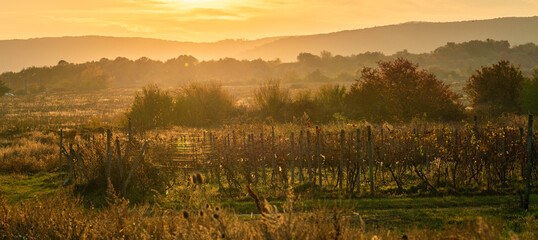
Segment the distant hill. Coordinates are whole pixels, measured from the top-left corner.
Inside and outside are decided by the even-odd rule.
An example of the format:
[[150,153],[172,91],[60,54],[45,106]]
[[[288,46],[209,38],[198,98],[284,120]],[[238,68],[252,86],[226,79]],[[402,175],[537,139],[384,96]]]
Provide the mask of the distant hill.
[[518,17],[456,22],[439,23],[415,22],[393,25],[315,35],[291,37],[279,39],[238,54],[240,58],[260,58],[268,59],[279,58],[285,61],[295,60],[297,55],[302,52],[308,52],[317,54],[324,50],[328,51],[334,54],[346,55],[378,51],[388,55],[405,49],[412,53],[422,53],[429,52],[449,42],[458,43],[473,40],[484,40],[488,39],[506,40],[513,45],[528,43],[538,43],[538,16],[534,17]]
[[36,38],[24,40],[0,40],[0,72],[11,71],[19,71],[23,68],[33,66],[45,66],[56,65],[61,59],[71,63],[80,63],[88,61],[97,61],[103,58],[113,59],[117,57],[125,57],[131,59],[137,59],[143,57],[159,60],[165,60],[185,54],[196,56],[199,59],[210,59],[236,55],[240,51],[252,48],[279,39],[279,37],[265,38],[257,40],[225,40],[207,43],[183,42],[144,38],[132,38],[97,36],[82,36],[78,37],[64,37]]
[[347,55],[378,51],[387,54],[392,54],[405,49],[412,53],[420,53],[429,52],[449,42],[458,43],[473,40],[483,40],[487,39],[506,40],[512,45],[528,43],[538,43],[538,16],[534,17],[517,17],[470,21],[441,23],[416,22],[323,34],[300,36],[264,38],[257,40],[225,40],[217,42],[207,43],[181,42],[142,38],[129,38],[93,36],[46,38],[39,38],[23,40],[0,40],[0,72],[11,71],[18,71],[25,67],[36,66],[56,65],[60,59],[68,62],[79,63],[107,58],[113,59],[119,56],[134,59],[142,57],[164,60],[184,54],[190,54],[201,60],[231,57],[242,59],[251,59],[262,58],[268,60],[278,58],[284,61],[294,61],[299,53],[306,52],[317,54],[325,49],[334,54]]

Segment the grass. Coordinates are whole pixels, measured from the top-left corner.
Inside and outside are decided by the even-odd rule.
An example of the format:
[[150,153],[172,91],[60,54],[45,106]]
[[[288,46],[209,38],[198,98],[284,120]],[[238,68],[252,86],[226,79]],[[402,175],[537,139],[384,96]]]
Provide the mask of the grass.
[[[531,209],[527,211],[520,210],[518,196],[510,195],[490,195],[430,197],[400,197],[396,196],[329,199],[330,198],[299,199],[293,202],[295,214],[309,214],[325,212],[332,209],[350,221],[351,226],[364,222],[362,230],[369,232],[375,232],[379,230],[396,232],[419,231],[420,234],[432,231],[439,233],[444,232],[459,231],[456,229],[473,229],[478,219],[482,219],[491,226],[502,227],[499,231],[502,237],[509,238],[510,234],[534,234],[538,231],[535,227],[529,226],[529,222],[536,222],[538,218],[538,194],[531,194]],[[0,190],[7,203],[14,207],[29,201],[36,202],[62,192],[69,195],[69,191],[58,191],[58,178],[56,173],[41,172],[33,175],[9,174],[0,175]],[[252,221],[258,222],[261,217],[258,213],[254,202],[248,198],[241,198],[237,200],[223,200],[208,202],[214,206],[219,206],[236,217],[238,221],[253,224]],[[281,199],[267,201],[272,205],[276,206],[282,213],[287,201]],[[108,207],[104,206],[89,212],[108,211]],[[170,212],[184,211],[179,209],[173,210],[163,205]],[[88,210],[88,204],[77,205]],[[191,210],[195,212],[197,208],[190,205]],[[330,212],[326,217],[331,218]]]
[[0,190],[2,194],[10,204],[14,204],[24,200],[51,194],[57,190],[59,181],[58,182],[57,174],[52,173],[41,172],[33,175],[13,174],[8,174],[0,175]]

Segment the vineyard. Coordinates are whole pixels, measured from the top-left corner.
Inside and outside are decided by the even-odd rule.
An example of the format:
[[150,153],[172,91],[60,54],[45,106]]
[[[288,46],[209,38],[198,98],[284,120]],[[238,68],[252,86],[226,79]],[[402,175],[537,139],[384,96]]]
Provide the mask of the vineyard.
[[[274,129],[260,130],[256,133],[238,130],[211,132],[201,137],[193,134],[184,136],[179,139],[180,144],[199,143],[209,145],[202,149],[207,152],[203,167],[195,169],[206,173],[223,188],[233,188],[241,183],[278,185],[289,183],[293,185],[311,183],[321,189],[349,193],[394,191],[400,193],[412,191],[412,187],[419,187],[414,191],[424,191],[437,192],[441,189],[451,189],[455,191],[461,191],[474,189],[492,191],[517,191],[519,182],[525,178],[527,153],[527,131],[522,128],[495,127],[491,125],[481,126],[468,124],[460,126],[430,126],[419,128],[380,126],[374,128],[360,127],[354,130],[328,131],[319,128],[275,133]],[[535,168],[532,176],[536,177]]]
[[[118,95],[119,100],[112,98],[84,111],[76,111],[82,101],[76,99],[92,96],[73,96],[73,101],[58,100],[55,96],[45,97],[34,104],[6,99],[1,100],[14,106],[1,117],[9,123],[1,127],[0,137],[1,223],[0,235],[11,239],[16,232],[31,239],[53,238],[70,235],[74,238],[126,238],[137,236],[169,238],[234,239],[238,238],[277,239],[289,236],[311,236],[315,238],[364,239],[399,239],[405,234],[411,239],[439,238],[452,235],[456,239],[486,239],[515,236],[521,239],[533,239],[536,231],[536,191],[534,187],[538,174],[535,162],[536,154],[536,124],[529,126],[527,117],[507,116],[492,122],[479,116],[462,122],[440,123],[419,120],[397,124],[342,121],[316,125],[307,121],[298,120],[291,123],[260,123],[230,124],[212,128],[190,128],[174,127],[144,131],[128,124],[128,119],[118,114],[128,101],[126,95]],[[64,104],[63,110],[53,106],[39,108],[39,103],[55,100]],[[103,113],[102,121],[88,119],[96,110]]]
[[[533,156],[536,151],[532,141],[536,141],[537,135],[532,133],[532,128],[496,126],[490,123],[475,124],[456,124],[450,125],[426,124],[397,126],[387,125],[349,125],[318,127],[283,125],[276,128],[265,125],[233,127],[210,131],[195,129],[185,132],[172,131],[156,133],[154,137],[139,139],[129,134],[116,136],[115,145],[110,143],[113,139],[112,133],[98,137],[88,135],[75,137],[72,133],[69,153],[62,147],[66,157],[75,161],[76,166],[68,166],[81,176],[101,176],[100,180],[107,179],[102,168],[106,168],[108,179],[111,171],[115,173],[111,180],[118,189],[122,189],[129,167],[138,165],[147,146],[150,164],[155,168],[156,174],[179,184],[189,184],[191,174],[201,173],[205,181],[218,187],[223,197],[234,198],[240,197],[246,184],[269,190],[288,186],[340,196],[384,195],[399,194],[459,194],[484,192],[522,195],[526,178],[537,179],[536,165],[527,172],[528,156]],[[82,156],[95,161],[101,169],[91,173]],[[119,137],[126,143],[123,147]],[[77,150],[73,150],[74,142]]]

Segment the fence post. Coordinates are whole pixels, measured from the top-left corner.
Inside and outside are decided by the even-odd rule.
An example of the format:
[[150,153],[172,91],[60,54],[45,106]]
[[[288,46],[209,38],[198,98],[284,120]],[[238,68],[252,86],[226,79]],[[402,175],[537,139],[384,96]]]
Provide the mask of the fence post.
[[291,132],[290,137],[290,144],[291,148],[290,157],[290,162],[291,180],[291,184],[294,184],[294,168],[295,170],[294,161],[295,155],[294,138],[294,134],[295,133]]
[[259,159],[255,155],[254,147],[255,149],[254,140],[254,135],[252,132],[250,135],[249,133],[250,139],[250,153],[253,165],[255,178],[255,184],[258,184],[259,181],[258,166]]
[[148,144],[148,142],[145,142],[139,155],[131,169],[122,187],[122,194],[125,198],[127,191],[126,193],[127,188],[136,169],[140,161],[142,160],[144,152]]
[[360,158],[360,129],[357,129],[356,132],[356,172],[357,170],[356,177],[356,188],[358,193],[360,194],[360,173],[361,169]]
[[73,162],[74,152],[72,143],[70,143],[69,146],[69,155],[68,159],[69,163],[69,168],[68,179],[65,183],[64,181],[64,185],[71,183],[74,183],[74,173],[73,175],[74,169],[74,164]]
[[323,180],[321,172],[321,158],[320,153],[321,155],[320,148],[321,145],[320,140],[321,142],[319,135],[320,130],[317,125],[316,128],[316,157],[318,161],[318,171],[319,183],[319,187],[321,188],[323,183],[322,182]]
[[309,130],[308,129],[306,133],[307,149],[306,159],[307,161],[307,170],[309,177],[309,182],[312,183],[313,183],[312,163],[311,151],[311,147],[310,136],[311,135]]
[[116,147],[118,160],[117,164],[118,164],[120,179],[124,180],[123,179],[123,166],[121,152],[121,148],[120,144],[119,137],[116,137],[115,144],[116,142]]
[[129,142],[132,142],[132,128],[131,119],[129,116],[128,121],[128,138]]
[[[523,146],[523,137],[525,133],[524,134],[523,129],[521,126],[519,129],[519,147]],[[524,179],[525,179],[525,161],[521,161],[521,178]]]
[[373,169],[373,150],[372,141],[371,130],[371,126],[367,126],[368,145],[369,166],[370,187],[371,196],[372,195],[374,195],[374,188]]
[[[236,151],[237,153],[236,137],[235,130],[232,130],[233,149],[235,153]],[[233,159],[235,162],[235,176],[238,177],[238,173],[240,165],[241,165],[239,160],[235,158]]]
[[529,113],[528,120],[527,145],[527,157],[526,176],[525,197],[524,202],[524,206],[523,206],[525,210],[528,210],[529,204],[530,184],[532,176],[531,177],[532,172],[533,164],[532,166],[533,156],[533,115]]
[[61,175],[62,169],[62,156],[63,140],[63,129],[60,129],[60,133],[59,148],[59,171],[58,169],[59,175]]
[[340,143],[341,147],[340,152],[340,158],[338,175],[339,181],[339,186],[341,192],[343,188],[344,175],[343,172],[344,159],[344,155],[345,143],[344,144],[345,138],[345,131],[342,129],[340,133]]
[[264,143],[264,139],[263,132],[260,133],[261,151],[261,159],[262,175],[264,186],[266,183],[266,167],[265,163],[266,157]]
[[274,126],[272,126],[272,140],[271,144],[272,144],[271,150],[272,168],[272,179],[271,177],[272,182],[274,182],[276,173],[276,167],[275,144],[275,137]]
[[377,167],[379,170],[379,174],[381,175],[381,179],[383,186],[385,183],[383,168],[385,162],[384,145],[385,147],[384,136],[384,128],[382,125],[380,131],[380,136],[381,140],[379,145],[379,161],[381,162],[379,166]]
[[107,162],[106,169],[107,177],[107,181],[110,181],[111,177],[111,141],[112,135],[110,129],[107,129]]
[[303,140],[304,132],[305,131],[301,130],[298,142],[299,146],[298,159],[299,164],[298,168],[299,180],[300,182],[304,182],[303,171],[303,163],[304,159],[303,146]]

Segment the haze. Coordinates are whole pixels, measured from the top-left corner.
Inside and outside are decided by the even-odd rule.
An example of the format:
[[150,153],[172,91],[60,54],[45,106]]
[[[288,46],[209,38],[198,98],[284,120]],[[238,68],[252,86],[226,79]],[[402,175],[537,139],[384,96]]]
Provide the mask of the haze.
[[94,35],[100,35],[130,37],[146,37],[173,40],[202,42],[233,38],[255,39],[270,36],[299,35],[370,27],[412,21],[454,21],[512,16],[533,16],[538,12],[538,1],[530,0],[515,0],[511,1],[495,0],[459,0],[451,1],[429,0],[408,0],[404,1],[388,0],[371,1],[359,0],[301,0],[292,2],[277,0],[145,0],[141,1],[123,0],[106,0],[84,1],[59,0],[43,1],[39,0],[17,1],[3,1],[0,13],[0,39],[17,39],[39,37]]

